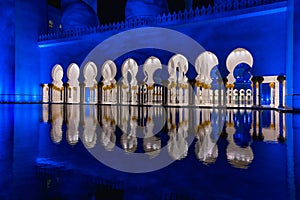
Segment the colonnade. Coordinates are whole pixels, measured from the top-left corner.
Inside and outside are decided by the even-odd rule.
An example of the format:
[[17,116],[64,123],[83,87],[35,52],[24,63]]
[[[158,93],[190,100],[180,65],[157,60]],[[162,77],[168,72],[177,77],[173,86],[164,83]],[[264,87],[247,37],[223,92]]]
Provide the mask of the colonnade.
[[[245,63],[252,68],[253,63],[253,59],[250,53],[246,49],[238,48],[229,55],[226,63],[229,73],[227,78],[222,78],[218,70],[218,59],[214,54],[208,51],[203,52],[197,57],[194,65],[197,75],[194,80],[187,79],[187,72],[189,68],[189,63],[186,57],[180,54],[177,54],[170,58],[167,67],[169,76],[167,80],[156,83],[154,79],[156,71],[162,70],[162,65],[159,59],[152,56],[147,59],[143,65],[143,72],[145,76],[143,80],[137,80],[137,76],[139,69],[137,62],[131,58],[126,59],[121,66],[121,79],[117,81],[116,76],[118,68],[112,60],[106,61],[101,68],[101,81],[97,82],[98,70],[98,66],[93,62],[87,62],[84,66],[82,72],[77,64],[73,63],[67,67],[67,72],[68,82],[63,84],[62,80],[64,73],[62,66],[58,64],[53,67],[52,72],[52,84],[42,84],[42,102],[47,103],[74,103],[97,104],[116,104],[151,105],[156,104],[160,105],[197,106],[220,106],[239,107],[260,106],[267,104],[262,102],[263,98],[263,84],[269,84],[269,96],[267,100],[270,107],[284,108],[285,104],[285,76],[251,76],[251,84],[245,88],[236,87],[235,83],[234,70],[237,65],[241,63]],[[79,82],[80,73],[83,73],[83,81]],[[217,73],[211,73],[213,69]]]

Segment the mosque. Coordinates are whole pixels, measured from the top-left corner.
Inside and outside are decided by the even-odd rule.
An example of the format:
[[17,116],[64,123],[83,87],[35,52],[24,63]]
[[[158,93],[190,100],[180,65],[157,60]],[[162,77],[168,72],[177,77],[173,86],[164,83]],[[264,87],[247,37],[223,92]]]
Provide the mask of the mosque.
[[[212,1],[188,0],[139,0],[105,1],[79,0],[35,0],[31,1],[9,0],[1,3],[1,10],[4,20],[1,20],[2,34],[0,50],[2,54],[0,62],[4,69],[0,76],[0,102],[99,103],[109,104],[114,103],[180,105],[210,106],[215,105],[238,106],[262,106],[278,108],[300,109],[300,88],[297,83],[297,78],[300,73],[298,66],[300,61],[296,55],[300,48],[298,38],[300,29],[298,24],[300,3],[293,0],[216,0]],[[116,56],[117,51],[133,44],[142,44],[139,39],[147,41],[145,45]],[[117,38],[116,42],[103,47],[100,46],[111,38]],[[195,41],[202,48],[197,48],[188,41]],[[173,49],[163,49],[170,45]],[[165,33],[170,38],[164,37]]]
[[0,189],[0,199],[102,199],[107,195],[115,199],[294,199],[299,196],[300,160],[299,114],[289,114],[300,109],[300,85],[297,81],[300,76],[300,1],[292,0],[29,0],[0,0],[1,19],[0,62],[2,70],[0,74]]

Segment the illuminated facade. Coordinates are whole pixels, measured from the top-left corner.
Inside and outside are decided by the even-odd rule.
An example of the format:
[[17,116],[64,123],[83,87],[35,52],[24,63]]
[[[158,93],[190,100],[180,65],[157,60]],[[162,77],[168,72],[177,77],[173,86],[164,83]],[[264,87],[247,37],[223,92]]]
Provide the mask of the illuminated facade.
[[[196,8],[198,1],[183,1],[183,7],[178,8],[169,1],[159,1],[155,4],[144,1],[125,1],[115,6],[123,9],[115,23],[111,23],[115,18],[110,19],[101,17],[103,2],[97,1],[64,0],[58,1],[36,1],[27,2],[16,0],[8,0],[1,7],[5,19],[1,21],[2,31],[1,50],[2,54],[0,62],[4,69],[0,76],[0,102],[67,102],[71,103],[86,102],[103,103],[115,102],[119,99],[107,98],[111,93],[104,93],[97,89],[103,83],[108,88],[115,83],[111,80],[102,81],[111,69],[107,66],[105,71],[101,71],[104,62],[88,65],[87,72],[84,76],[94,73],[91,81],[77,80],[78,72],[83,75],[84,67],[88,64],[83,62],[92,49],[106,39],[123,31],[141,27],[163,27],[178,31],[192,38],[204,47],[207,52],[211,52],[215,59],[210,60],[203,55],[201,59],[219,70],[222,80],[226,87],[226,92],[221,94],[213,92],[212,96],[217,97],[230,106],[235,105],[245,106],[249,105],[278,107],[299,108],[298,97],[300,93],[300,88],[297,83],[297,78],[299,74],[297,53],[300,49],[297,34],[299,30],[298,15],[299,3],[292,0],[269,0],[217,1],[208,3],[202,7]],[[206,88],[213,88],[214,80],[206,80],[201,70],[196,68],[198,63],[194,60],[189,62],[187,70],[185,75],[195,92],[195,104],[202,105],[202,101],[212,102],[210,92]],[[174,54],[151,50],[147,54],[132,53],[113,61],[116,67],[116,80],[121,79],[121,68],[126,59],[131,58],[139,65],[143,65],[149,57],[155,56],[163,66],[168,66],[168,62]],[[153,94],[163,94],[163,88],[157,88]],[[86,92],[90,92],[87,98],[80,99]],[[181,101],[184,105],[185,99],[180,98],[171,101]],[[49,84],[53,87],[45,87],[41,88],[41,84]],[[84,81],[86,89],[80,86]],[[107,49],[108,53],[115,50]],[[120,94],[117,90],[111,92]],[[200,55],[205,52],[196,52]],[[154,96],[150,95],[153,101]]]

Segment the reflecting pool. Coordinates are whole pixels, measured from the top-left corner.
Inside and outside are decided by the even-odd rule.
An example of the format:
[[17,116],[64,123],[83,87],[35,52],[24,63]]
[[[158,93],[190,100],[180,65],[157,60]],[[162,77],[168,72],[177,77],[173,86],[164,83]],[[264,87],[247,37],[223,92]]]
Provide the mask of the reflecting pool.
[[138,106],[43,104],[0,104],[0,199],[295,199],[299,198],[300,162],[300,115],[267,110],[233,109],[209,109],[184,107]]

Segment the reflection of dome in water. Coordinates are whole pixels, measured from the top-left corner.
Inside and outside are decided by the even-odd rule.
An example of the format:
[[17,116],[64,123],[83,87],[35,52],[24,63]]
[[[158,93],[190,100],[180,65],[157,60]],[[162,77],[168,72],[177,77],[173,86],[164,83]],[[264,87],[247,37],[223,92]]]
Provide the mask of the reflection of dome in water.
[[64,8],[62,18],[61,23],[62,21],[62,26],[64,30],[68,30],[86,27],[96,26],[99,25],[99,21],[97,15],[91,7],[87,4],[82,1],[78,1],[67,4]]
[[164,14],[165,13],[167,14],[169,12],[168,9],[168,4],[166,0],[127,0],[126,7],[125,15],[127,20],[130,19],[141,17],[153,17]]

